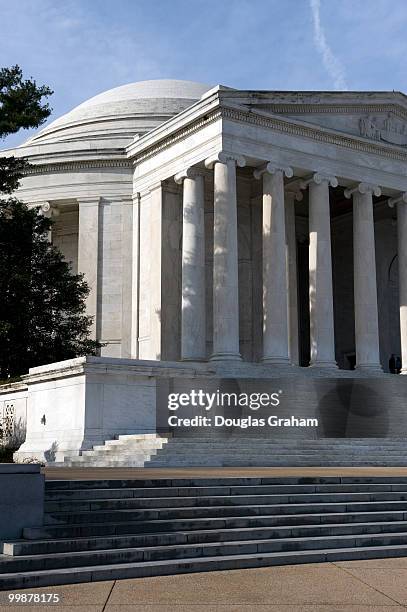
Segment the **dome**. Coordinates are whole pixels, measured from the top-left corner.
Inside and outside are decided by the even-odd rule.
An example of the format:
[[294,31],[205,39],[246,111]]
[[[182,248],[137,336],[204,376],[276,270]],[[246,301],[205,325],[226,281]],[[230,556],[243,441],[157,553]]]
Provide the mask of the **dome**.
[[213,86],[190,81],[164,79],[143,81],[128,84],[111,89],[97,95],[82,103],[69,112],[54,121],[32,137],[26,144],[36,144],[62,142],[77,140],[112,139],[119,140],[118,146],[126,145],[134,136],[143,134],[149,131],[194,103]]

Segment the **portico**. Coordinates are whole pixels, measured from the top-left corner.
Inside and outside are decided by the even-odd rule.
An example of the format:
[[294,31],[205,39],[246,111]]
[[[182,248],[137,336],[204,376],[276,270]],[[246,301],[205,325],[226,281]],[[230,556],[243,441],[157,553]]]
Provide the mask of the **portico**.
[[[334,260],[331,243],[336,224],[349,220],[347,231],[352,255],[353,298],[349,295],[354,340],[347,353],[354,351],[357,371],[376,374],[389,365],[381,353],[376,259],[382,247],[376,245],[374,210],[384,210],[386,200],[398,203],[407,181],[401,159],[407,152],[390,152],[385,142],[370,141],[362,135],[363,122],[355,135],[340,136],[330,128],[300,125],[298,118],[283,119],[261,110],[254,107],[247,111],[243,94],[220,87],[205,94],[200,102],[177,118],[128,147],[128,154],[135,164],[133,190],[141,195],[141,207],[150,208],[148,183],[160,181],[164,213],[172,178],[183,187],[172,207],[173,215],[182,214],[181,251],[178,263],[174,252],[172,276],[182,269],[181,295],[178,303],[181,349],[178,354],[170,348],[171,357],[180,360],[249,361],[279,366],[299,363],[300,345],[304,338],[304,330],[300,331],[297,256],[298,235],[302,232],[308,245],[308,269],[309,363],[301,363],[316,368],[337,370],[338,341],[341,304],[336,304],[332,269],[340,263]],[[407,270],[399,266],[400,298],[400,340],[402,354],[407,344],[407,337],[403,329],[402,287]],[[245,214],[251,214],[250,257],[245,257]],[[351,199],[345,212],[338,221],[332,192],[345,211],[347,197]],[[250,316],[238,302],[247,298],[248,291],[251,299]],[[159,331],[165,356],[167,342],[161,319]],[[152,357],[156,350],[147,347],[143,338],[142,356]],[[399,234],[404,234],[402,211],[397,222]],[[148,281],[161,283],[160,277],[150,277]],[[295,207],[301,207],[302,214],[296,216]],[[338,367],[344,368],[344,356]],[[141,268],[144,257],[140,251]]]

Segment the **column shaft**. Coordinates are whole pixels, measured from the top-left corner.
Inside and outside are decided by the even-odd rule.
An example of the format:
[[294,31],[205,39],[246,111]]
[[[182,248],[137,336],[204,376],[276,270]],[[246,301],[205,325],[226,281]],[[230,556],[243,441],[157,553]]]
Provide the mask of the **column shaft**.
[[182,305],[181,328],[181,358],[185,360],[204,360],[206,356],[206,333],[205,274],[205,243],[204,220],[204,178],[201,174],[183,180],[183,226],[182,249]]
[[299,342],[298,319],[298,298],[297,275],[297,248],[295,218],[295,202],[296,194],[293,192],[286,192],[285,197],[285,217],[287,265],[288,308],[288,325],[289,347],[289,354],[290,362],[295,365],[299,365]]
[[270,363],[288,363],[288,315],[286,251],[285,217],[284,202],[284,185],[283,170],[277,169],[272,173],[264,172],[263,177],[263,361]]
[[407,204],[403,201],[397,205],[398,246],[398,269],[399,291],[400,325],[401,351],[402,374],[407,374]]
[[237,219],[236,178],[236,160],[229,158],[222,162],[216,161],[214,167],[214,240],[213,273],[213,360],[240,360],[239,345],[239,315]]
[[330,213],[329,204],[329,183],[327,179],[319,182],[311,181],[309,187],[309,286],[310,308],[310,324],[311,366],[336,367],[335,356],[332,274]]
[[79,211],[78,252],[78,273],[83,273],[90,290],[86,302],[86,313],[93,317],[91,329],[91,337],[96,340],[97,334],[97,291],[98,269],[98,254],[99,250],[98,246],[99,224],[99,197],[92,199],[78,199]]
[[379,338],[377,296],[374,226],[372,192],[368,189],[362,193],[356,189],[353,195],[353,240],[354,262],[354,296],[355,320],[356,368],[380,369]]

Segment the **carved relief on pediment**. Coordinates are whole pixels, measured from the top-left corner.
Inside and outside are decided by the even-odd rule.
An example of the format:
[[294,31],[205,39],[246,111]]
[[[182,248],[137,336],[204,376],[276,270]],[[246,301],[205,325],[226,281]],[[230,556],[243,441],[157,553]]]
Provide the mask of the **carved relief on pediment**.
[[397,118],[393,113],[388,113],[387,117],[383,118],[378,118],[374,116],[370,115],[361,118],[359,122],[360,135],[369,138],[376,140],[383,141],[401,146],[407,146],[407,122]]

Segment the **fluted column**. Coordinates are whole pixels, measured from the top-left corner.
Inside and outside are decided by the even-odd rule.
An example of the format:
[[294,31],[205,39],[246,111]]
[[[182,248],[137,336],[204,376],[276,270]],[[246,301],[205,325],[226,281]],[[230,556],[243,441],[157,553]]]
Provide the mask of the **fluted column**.
[[381,192],[379,187],[361,182],[356,188],[344,190],[347,198],[353,197],[353,248],[354,270],[354,296],[356,359],[356,368],[370,370],[381,370],[380,359],[376,272],[373,203],[372,195],[380,196]]
[[98,270],[99,236],[99,208],[100,198],[96,197],[77,198],[79,210],[78,249],[78,273],[82,273],[89,287],[89,293],[86,299],[86,314],[93,317],[92,325],[90,329],[92,338],[96,340],[97,334],[97,292]]
[[335,354],[332,271],[331,238],[329,195],[329,186],[336,187],[338,183],[336,177],[325,175],[321,173],[316,173],[309,182],[309,287],[310,309],[310,335],[311,357],[310,365],[318,367],[336,367]]
[[244,157],[227,154],[222,152],[206,160],[205,165],[209,168],[214,168],[214,241],[213,264],[213,349],[212,360],[240,360],[239,343],[239,318],[237,217],[236,178],[236,165],[243,167],[245,163]]
[[289,363],[288,354],[288,305],[285,218],[284,197],[284,174],[290,178],[293,174],[292,168],[281,168],[269,163],[262,168],[255,170],[254,174],[255,178],[263,177],[263,229],[262,233],[263,257],[263,362],[278,364],[285,364]]
[[182,242],[182,302],[181,325],[181,359],[186,360],[204,360],[206,356],[206,325],[205,282],[205,241],[204,218],[204,177],[197,169],[190,168],[175,176],[175,181],[179,184],[183,183],[183,219]]
[[389,199],[389,205],[393,206],[397,203],[397,222],[398,244],[398,277],[399,299],[400,323],[401,357],[402,367],[401,374],[407,375],[407,192],[404,192],[400,197]]
[[294,365],[299,365],[299,340],[298,317],[298,294],[297,271],[297,247],[295,217],[295,201],[301,201],[303,198],[301,191],[293,189],[286,189],[285,194],[285,217],[286,239],[287,280],[288,294],[288,325],[289,347],[289,356],[290,362]]

